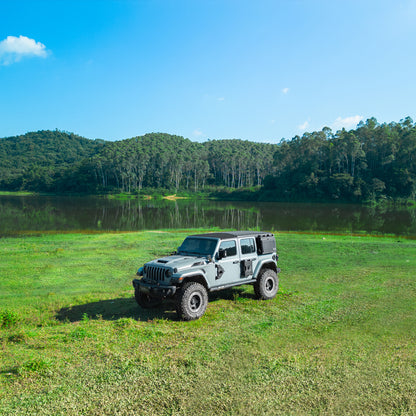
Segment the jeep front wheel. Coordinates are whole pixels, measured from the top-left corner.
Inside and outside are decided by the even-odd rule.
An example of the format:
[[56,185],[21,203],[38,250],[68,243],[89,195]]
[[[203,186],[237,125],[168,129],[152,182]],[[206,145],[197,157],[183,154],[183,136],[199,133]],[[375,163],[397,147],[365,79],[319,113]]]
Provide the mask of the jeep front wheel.
[[266,269],[262,271],[254,284],[254,291],[257,298],[263,300],[267,300],[272,299],[276,296],[278,289],[278,285],[279,283],[277,275],[275,271],[270,269]]
[[208,297],[207,292],[205,288],[202,284],[195,282],[188,282],[183,285],[177,296],[177,306],[176,306],[178,317],[186,321],[199,319],[205,312],[208,302]]

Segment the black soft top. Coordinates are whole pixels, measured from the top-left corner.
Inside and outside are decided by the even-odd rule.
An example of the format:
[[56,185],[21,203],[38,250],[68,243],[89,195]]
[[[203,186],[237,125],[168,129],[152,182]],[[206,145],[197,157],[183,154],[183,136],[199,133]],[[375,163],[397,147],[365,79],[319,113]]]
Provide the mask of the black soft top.
[[262,236],[262,237],[267,236],[273,236],[273,234],[272,233],[257,231],[231,231],[229,232],[217,232],[201,234],[192,235],[189,237],[199,237],[214,238],[222,240],[227,239],[240,237],[247,236],[259,237]]

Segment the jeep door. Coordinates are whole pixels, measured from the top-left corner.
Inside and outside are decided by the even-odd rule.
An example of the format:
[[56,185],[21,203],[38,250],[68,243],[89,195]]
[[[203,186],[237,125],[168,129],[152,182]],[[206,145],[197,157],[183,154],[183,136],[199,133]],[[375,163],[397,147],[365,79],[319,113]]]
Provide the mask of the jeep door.
[[229,284],[239,280],[241,272],[240,271],[240,262],[239,253],[237,249],[237,240],[224,240],[220,242],[219,248],[215,262],[216,263],[217,275],[215,283],[215,286],[221,286],[225,284]]
[[255,238],[253,237],[249,237],[245,238],[241,238],[239,241],[241,257],[240,256],[241,264],[241,279],[247,278],[248,279],[252,278],[258,262],[258,258],[257,254]]

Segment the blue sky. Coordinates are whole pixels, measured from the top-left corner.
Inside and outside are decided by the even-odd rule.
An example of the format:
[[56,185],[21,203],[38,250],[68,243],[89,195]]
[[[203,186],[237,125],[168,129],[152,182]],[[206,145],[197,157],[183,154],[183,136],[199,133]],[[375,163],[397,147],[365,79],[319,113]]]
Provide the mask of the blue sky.
[[327,0],[136,0],[46,0],[40,1],[0,0],[0,138],[46,129],[66,130],[93,139],[119,140],[152,132],[163,132],[180,135],[195,141],[231,138],[275,143],[329,125],[333,130],[354,128],[360,120],[375,117],[381,122],[398,121],[407,116],[416,119],[416,0]]

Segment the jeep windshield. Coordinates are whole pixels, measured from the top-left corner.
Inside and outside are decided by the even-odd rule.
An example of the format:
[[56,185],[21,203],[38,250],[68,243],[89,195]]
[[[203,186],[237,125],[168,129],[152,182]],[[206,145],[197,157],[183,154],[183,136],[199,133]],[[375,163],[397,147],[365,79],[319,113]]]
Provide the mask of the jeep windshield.
[[182,244],[178,249],[178,254],[185,255],[208,256],[213,256],[218,240],[216,239],[205,238],[193,237],[187,237]]

